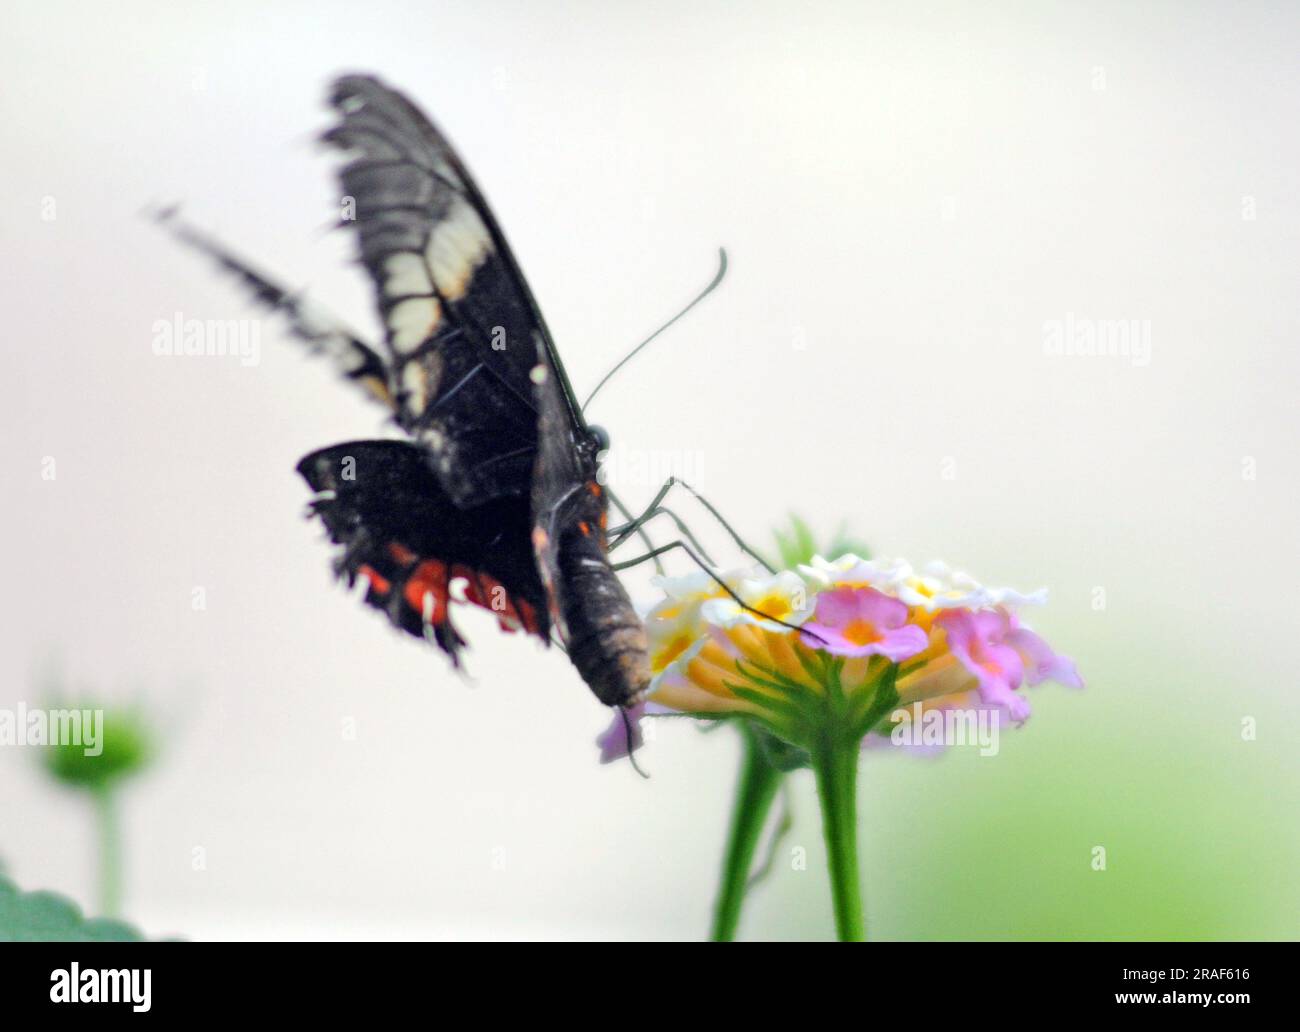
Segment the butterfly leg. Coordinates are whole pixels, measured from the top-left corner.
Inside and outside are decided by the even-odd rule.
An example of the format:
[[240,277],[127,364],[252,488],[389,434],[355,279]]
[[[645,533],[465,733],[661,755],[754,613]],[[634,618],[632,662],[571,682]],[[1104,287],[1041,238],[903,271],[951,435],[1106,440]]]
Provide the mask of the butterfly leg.
[[825,641],[814,632],[789,623],[779,618],[763,612],[746,603],[717,573],[714,569],[697,554],[685,540],[679,539],[633,559],[614,564],[612,568],[616,571],[627,569],[676,549],[682,550],[706,573],[722,588],[724,592],[744,610],[771,622],[781,625],[820,642]]
[[252,293],[255,300],[286,318],[290,332],[304,342],[312,352],[329,356],[345,377],[361,386],[370,397],[392,410],[396,405],[389,389],[388,368],[378,354],[320,307],[269,280],[215,238],[178,218],[174,207],[155,212],[154,219],[171,230],[176,239],[214,259],[223,269],[235,275]]
[[699,542],[681,518],[674,512],[665,506],[660,505],[648,510],[629,524],[611,529],[610,533],[616,535],[616,540],[608,547],[610,551],[627,541],[631,533],[638,531],[652,520],[660,516],[667,516],[672,520],[681,535],[710,566],[717,564]]
[[[746,543],[712,504],[687,483],[679,478],[671,476],[662,486],[640,517],[610,531],[614,538],[610,546],[611,551],[625,540],[631,532],[638,529],[643,523],[657,515],[662,508],[661,504],[673,488],[679,486],[687,491],[708,511],[727,533],[740,550],[755,560],[770,572],[775,572],[775,568],[760,554]],[[670,513],[678,526],[684,530],[682,523],[676,516]]]
[[[628,522],[625,527],[635,522],[631,512],[623,502],[606,485],[605,493],[610,502]],[[653,550],[656,546],[642,526],[638,525],[633,530],[642,541],[647,549]],[[653,560],[658,574],[663,575],[665,571],[661,561],[657,555]],[[625,537],[619,539],[624,541]]]

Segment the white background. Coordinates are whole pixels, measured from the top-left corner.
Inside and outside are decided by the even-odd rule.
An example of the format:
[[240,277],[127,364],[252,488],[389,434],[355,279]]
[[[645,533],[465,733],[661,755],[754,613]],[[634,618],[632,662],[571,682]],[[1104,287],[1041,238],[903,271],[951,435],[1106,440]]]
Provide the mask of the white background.
[[[416,99],[456,141],[505,226],[580,392],[710,278],[719,244],[733,259],[725,286],[622,373],[592,409],[622,455],[687,455],[706,494],[755,539],[797,509],[825,533],[845,519],[880,552],[947,559],[992,582],[1053,590],[1036,626],[1079,660],[1091,684],[1083,696],[1043,688],[1024,736],[1121,727],[1141,749],[1165,736],[1167,719],[1234,735],[1242,712],[1256,715],[1275,749],[1294,737],[1297,318],[1297,17],[1290,5],[316,3],[306,4],[8,4],[0,50],[5,371],[0,377],[7,598],[0,628],[0,705],[36,700],[45,670],[120,699],[144,695],[169,732],[165,756],[126,799],[130,846],[127,914],[152,934],[221,936],[700,936],[707,915],[735,759],[733,739],[674,724],[643,754],[653,780],[596,764],[592,740],[607,718],[563,658],[471,618],[473,688],[331,584],[323,535],[301,518],[306,492],[292,466],[309,449],[386,432],[378,415],[266,323],[257,367],[221,358],[157,358],[150,351],[154,319],[256,317],[236,289],[138,215],[148,203],[182,201],[187,215],[376,336],[368,288],[344,233],[327,233],[338,191],[312,135],[329,124],[320,102],[334,73],[372,70]],[[78,800],[47,786],[28,751],[0,750],[0,852],[17,882],[93,900],[91,829]],[[1151,363],[1044,355],[1044,321],[1074,318],[1150,320]],[[815,858],[803,880],[787,872],[755,907],[754,934],[820,934],[827,907]],[[1296,764],[1277,753],[1285,775],[1254,815],[1261,824],[1294,812]],[[871,776],[906,802],[909,760],[889,756]],[[803,781],[799,841],[818,849],[810,788]],[[1131,665],[1174,660],[1177,675],[1135,682]],[[626,483],[622,492],[644,502],[655,485]],[[57,458],[57,481],[40,479],[42,457]],[[191,611],[193,587],[206,588],[207,611]]]

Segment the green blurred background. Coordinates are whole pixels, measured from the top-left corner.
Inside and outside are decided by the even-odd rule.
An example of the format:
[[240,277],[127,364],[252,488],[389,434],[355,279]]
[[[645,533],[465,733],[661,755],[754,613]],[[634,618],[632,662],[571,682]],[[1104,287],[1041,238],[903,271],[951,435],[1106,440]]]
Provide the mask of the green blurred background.
[[[1216,708],[1218,727],[1179,712],[1160,722],[1160,733],[1143,734],[1131,705],[1113,686],[1167,684],[1180,667],[1146,663],[1111,675],[1091,651],[1088,696],[1051,688],[1036,690],[1035,714],[1022,733],[1005,732],[997,758],[980,758],[977,750],[957,748],[936,759],[869,754],[861,772],[863,854],[870,937],[888,939],[1296,939],[1300,894],[1293,871],[1300,844],[1295,817],[1298,803],[1291,743],[1265,732],[1253,743],[1240,739],[1241,706],[1228,697]],[[820,874],[822,859],[815,796],[809,778],[802,778],[797,791],[799,821],[791,839],[808,845],[811,876],[778,867],[770,894],[754,897],[754,929],[775,936],[824,937],[831,916]],[[1105,847],[1106,870],[1094,870],[1092,850]],[[1182,674],[1193,685],[1194,670]]]

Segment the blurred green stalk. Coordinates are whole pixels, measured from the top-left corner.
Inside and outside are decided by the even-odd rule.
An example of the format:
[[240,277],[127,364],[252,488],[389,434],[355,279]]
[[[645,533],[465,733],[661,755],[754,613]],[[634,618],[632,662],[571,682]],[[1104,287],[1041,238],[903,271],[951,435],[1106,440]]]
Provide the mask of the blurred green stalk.
[[838,937],[840,941],[865,941],[865,931],[858,865],[856,833],[856,784],[859,744],[856,740],[838,741],[831,739],[813,751],[812,759],[823,816],[823,829]]
[[735,797],[710,938],[717,942],[733,941],[737,929],[744,897],[749,883],[753,857],[782,777],[782,772],[770,763],[754,732],[745,721],[736,721],[742,737],[742,764]]
[[100,867],[100,916],[117,917],[120,908],[122,884],[122,841],[118,807],[113,789],[101,784],[90,792],[96,814],[99,835]]

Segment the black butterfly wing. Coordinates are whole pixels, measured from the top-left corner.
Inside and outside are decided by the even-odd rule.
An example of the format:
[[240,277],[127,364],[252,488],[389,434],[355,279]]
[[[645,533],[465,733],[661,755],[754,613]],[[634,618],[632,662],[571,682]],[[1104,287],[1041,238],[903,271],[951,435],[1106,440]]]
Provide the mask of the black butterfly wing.
[[532,541],[540,575],[550,599],[551,617],[566,642],[569,636],[564,613],[563,578],[560,566],[560,550],[566,533],[585,521],[589,527],[601,523],[604,506],[596,480],[596,455],[590,434],[574,421],[543,342],[539,338],[535,343],[536,362],[532,377],[539,418],[539,439],[531,490],[531,503],[533,515]]
[[[341,120],[324,138],[352,156],[339,173],[346,203],[353,202],[362,262],[371,274],[385,326],[390,373],[402,426],[432,455],[434,471],[447,496],[462,509],[507,496],[529,497],[538,440],[537,414],[531,378],[539,335],[558,378],[564,378],[542,318],[504,238],[471,177],[443,135],[404,97],[369,76],[346,76],[336,82],[330,99]],[[580,421],[565,380],[566,403],[575,421]]]
[[330,357],[347,380],[361,388],[368,397],[394,411],[395,403],[390,391],[387,365],[373,349],[314,302],[301,295],[292,292],[257,269],[214,236],[183,220],[174,206],[154,212],[155,221],[170,229],[177,240],[211,258],[225,271],[234,275],[256,302],[283,317],[291,334],[307,345],[311,352]]
[[527,498],[500,497],[467,512],[446,494],[424,448],[404,441],[373,440],[344,443],[312,453],[301,460],[297,470],[317,494],[311,504],[333,541],[343,546],[335,571],[350,584],[365,582],[365,602],[385,612],[396,627],[436,643],[456,661],[463,641],[450,620],[455,585],[462,584],[464,600],[492,611],[506,630],[522,629],[549,642],[550,623],[547,599],[529,543],[531,517]]

